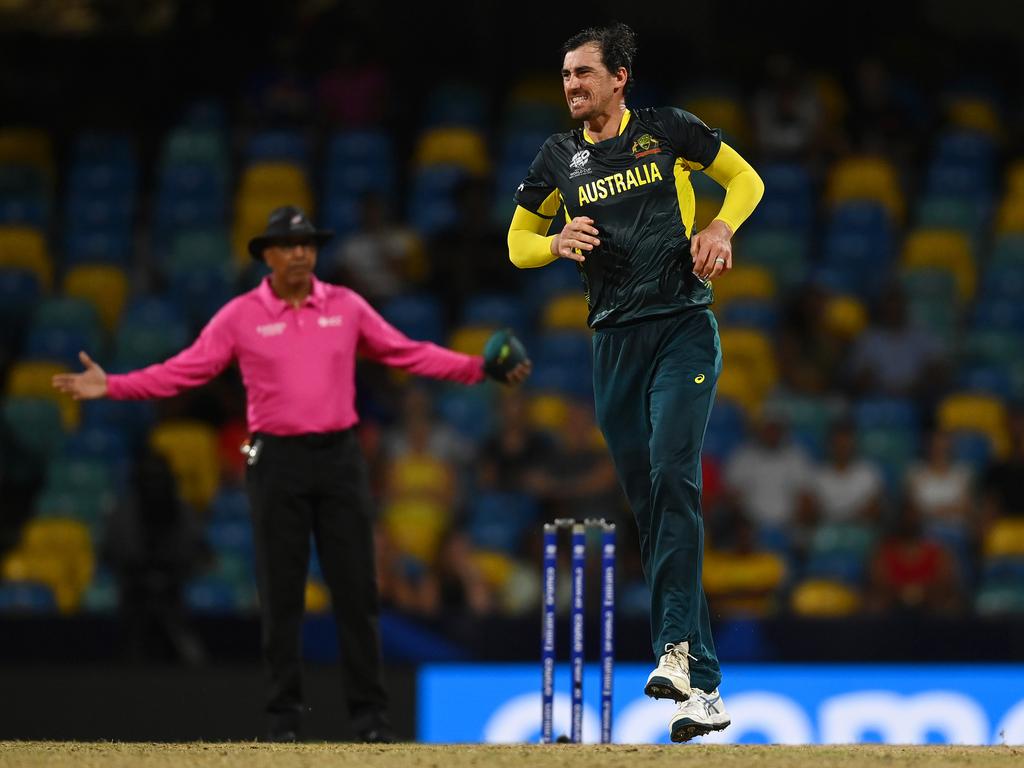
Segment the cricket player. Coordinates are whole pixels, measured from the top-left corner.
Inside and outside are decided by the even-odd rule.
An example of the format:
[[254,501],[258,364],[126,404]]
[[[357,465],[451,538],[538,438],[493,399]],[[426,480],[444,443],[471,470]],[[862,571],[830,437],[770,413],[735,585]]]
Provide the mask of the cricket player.
[[[717,323],[711,311],[713,280],[732,268],[731,238],[763,195],[763,182],[750,165],[697,117],[678,108],[628,109],[624,98],[631,82],[636,36],[627,25],[582,30],[563,45],[562,82],[568,109],[582,127],[547,138],[515,196],[517,206],[508,235],[510,259],[519,268],[541,267],[560,258],[576,260],[585,291],[593,337],[596,414],[638,525],[643,568],[651,593],[652,639],[657,666],[647,679],[645,694],[679,702],[670,725],[671,740],[679,742],[725,728],[730,721],[718,689],[721,679],[702,582],[701,449],[722,363]],[[694,234],[695,200],[689,174],[701,170],[727,190],[719,215],[703,230]],[[547,235],[554,217],[564,205],[566,221],[557,234]]]

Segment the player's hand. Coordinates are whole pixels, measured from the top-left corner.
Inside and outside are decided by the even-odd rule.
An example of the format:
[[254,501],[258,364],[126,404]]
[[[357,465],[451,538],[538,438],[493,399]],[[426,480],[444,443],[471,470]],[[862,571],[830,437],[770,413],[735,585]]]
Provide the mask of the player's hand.
[[101,398],[107,395],[107,376],[104,370],[83,351],[79,352],[79,358],[85,370],[81,373],[75,374],[57,374],[52,377],[52,385],[58,390],[70,395],[76,400],[87,400]]
[[566,224],[561,232],[552,239],[550,248],[553,255],[581,262],[585,261],[585,256],[581,253],[576,253],[576,249],[587,253],[600,244],[599,233],[594,225],[594,221],[588,217],[580,216],[573,219]]
[[519,364],[511,371],[507,375],[506,384],[517,385],[522,384],[529,376],[532,371],[532,363],[529,359]]
[[730,227],[722,221],[716,219],[703,230],[695,234],[691,240],[691,254],[693,261],[693,274],[703,280],[713,279],[723,272],[731,270],[733,265],[731,239],[733,233]]

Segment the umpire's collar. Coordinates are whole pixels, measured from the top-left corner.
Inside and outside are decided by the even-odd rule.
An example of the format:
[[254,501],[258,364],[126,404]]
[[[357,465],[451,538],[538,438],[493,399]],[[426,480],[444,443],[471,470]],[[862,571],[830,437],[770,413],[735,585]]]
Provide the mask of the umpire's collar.
[[[270,276],[266,276],[257,289],[257,295],[271,315],[277,316],[282,314],[291,307],[289,303],[276,295],[270,284]],[[302,305],[322,310],[326,307],[327,291],[325,284],[318,280],[315,276],[311,276],[312,284],[312,289]]]

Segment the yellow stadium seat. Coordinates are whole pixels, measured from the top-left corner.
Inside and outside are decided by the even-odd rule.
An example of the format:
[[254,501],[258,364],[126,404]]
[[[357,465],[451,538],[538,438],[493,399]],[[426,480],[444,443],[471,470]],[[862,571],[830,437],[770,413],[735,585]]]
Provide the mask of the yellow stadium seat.
[[1006,198],[1024,197],[1024,158],[1011,163],[1006,173],[1006,190],[1005,194]]
[[243,170],[239,184],[238,193],[239,198],[291,197],[296,196],[307,200],[311,197],[309,181],[304,170],[299,166],[286,162],[258,162],[250,165]]
[[88,527],[79,521],[57,518],[31,520],[23,529],[20,544],[4,562],[2,576],[14,580],[39,581],[53,588],[59,610],[70,613],[77,608],[82,593],[91,581],[95,570],[95,557]]
[[123,270],[115,266],[103,265],[81,265],[70,270],[64,280],[64,292],[66,296],[85,299],[94,305],[104,327],[108,332],[112,332],[117,328],[128,292],[128,280]]
[[69,372],[68,367],[57,363],[30,361],[20,361],[12,366],[8,379],[7,394],[12,397],[34,397],[53,400],[60,408],[62,425],[66,431],[76,430],[80,421],[80,403],[54,389],[51,380],[54,375]]
[[896,171],[889,161],[880,157],[862,156],[839,161],[832,168],[828,178],[826,197],[830,205],[834,206],[844,202],[858,200],[870,200],[882,203],[895,219],[902,220],[905,212],[905,202]]
[[52,288],[53,273],[53,265],[47,250],[46,242],[41,232],[29,227],[6,227],[0,227],[0,268],[21,269],[34,272],[45,290]]
[[[748,386],[756,390],[762,398],[777,385],[778,376],[774,353],[770,339],[762,332],[750,329],[733,328],[720,330],[724,369],[734,368],[743,372]],[[718,387],[722,388],[721,379]]]
[[305,593],[305,609],[307,613],[318,614],[327,613],[330,609],[331,605],[329,593],[325,585],[317,580],[309,579],[306,584]]
[[866,327],[868,322],[867,311],[863,303],[852,296],[841,295],[829,298],[824,309],[824,321],[826,329],[832,335],[845,340],[851,340],[860,334]]
[[800,583],[793,592],[791,598],[791,608],[797,615],[826,618],[850,616],[859,610],[861,602],[860,594],[842,583],[813,579]]
[[411,497],[394,501],[385,505],[381,519],[384,528],[398,551],[429,565],[435,562],[444,535],[450,523],[451,511],[447,507],[429,499]]
[[996,217],[995,230],[997,234],[1018,233],[1024,232],[1024,192],[1019,192],[1007,198],[999,205]]
[[587,321],[589,311],[585,298],[577,291],[557,295],[548,300],[542,311],[542,328],[549,330],[590,331]]
[[721,275],[713,281],[714,303],[716,309],[724,309],[730,302],[740,299],[771,300],[776,298],[776,288],[774,280],[770,272],[762,267],[752,266],[741,266]]
[[748,146],[750,137],[749,122],[742,106],[739,101],[726,97],[707,97],[688,100],[686,109],[695,115],[707,125],[714,129],[721,129],[727,139],[732,141],[741,146]]
[[556,394],[540,394],[532,397],[528,405],[528,422],[530,426],[536,429],[551,431],[558,431],[566,425],[568,420],[568,404],[564,397]]
[[975,97],[962,97],[955,100],[948,106],[947,113],[951,124],[956,127],[984,133],[991,137],[998,139],[1004,135],[1004,129],[1000,118],[993,104],[986,100]]
[[52,142],[46,133],[38,129],[18,128],[9,128],[0,131],[0,165],[28,166],[37,168],[52,176],[54,168]]
[[511,577],[515,567],[514,561],[507,555],[499,552],[477,551],[472,554],[472,562],[479,570],[486,583],[494,589],[503,589]]
[[992,442],[994,452],[997,457],[1002,458],[1008,454],[1010,447],[1010,438],[1007,428],[1007,411],[1003,402],[994,396],[975,393],[955,393],[946,397],[939,405],[937,415],[939,427],[947,432],[966,431],[977,431],[986,434]]
[[747,371],[739,366],[725,365],[719,378],[717,385],[716,399],[720,401],[729,401],[742,408],[748,418],[752,418],[759,412],[766,395],[757,388],[752,386],[747,376]]
[[1024,557],[1024,520],[1011,518],[997,519],[985,536],[984,550],[986,558],[1015,557]]
[[414,167],[420,169],[437,165],[450,165],[460,167],[476,177],[486,175],[491,169],[484,138],[478,131],[463,127],[433,129],[424,134],[419,141],[414,158]]
[[485,345],[487,341],[497,328],[489,326],[479,326],[474,325],[458,327],[449,338],[449,348],[465,354],[478,355],[482,354]]
[[946,270],[952,274],[956,280],[958,297],[965,302],[973,298],[976,287],[976,268],[969,239],[963,232],[952,230],[922,229],[911,233],[905,241],[902,258],[902,266],[906,269],[925,267]]
[[389,467],[387,481],[389,495],[394,498],[428,498],[440,501],[448,499],[453,491],[453,478],[449,466],[441,460],[429,454],[408,454],[395,460]]
[[216,432],[208,425],[200,421],[180,420],[161,423],[150,433],[150,443],[154,449],[166,458],[177,481],[180,495],[187,502],[200,510],[205,510],[218,488],[220,481],[220,462]]
[[527,78],[517,84],[509,95],[509,102],[513,104],[542,104],[568,111],[563,91],[558,86],[558,82],[545,75]]

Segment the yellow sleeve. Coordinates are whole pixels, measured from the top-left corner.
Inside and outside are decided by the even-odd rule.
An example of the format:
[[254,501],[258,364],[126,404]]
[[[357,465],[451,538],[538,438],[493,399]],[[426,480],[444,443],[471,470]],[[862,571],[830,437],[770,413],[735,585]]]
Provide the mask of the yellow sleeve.
[[555,235],[546,236],[551,224],[551,219],[531,212],[521,206],[517,206],[507,237],[510,261],[518,268],[532,268],[541,267],[555,261],[558,257],[551,253],[550,247]]
[[715,160],[703,171],[727,191],[721,210],[715,218],[726,223],[734,233],[753,211],[764,194],[764,183],[754,169],[733,149],[723,142]]

